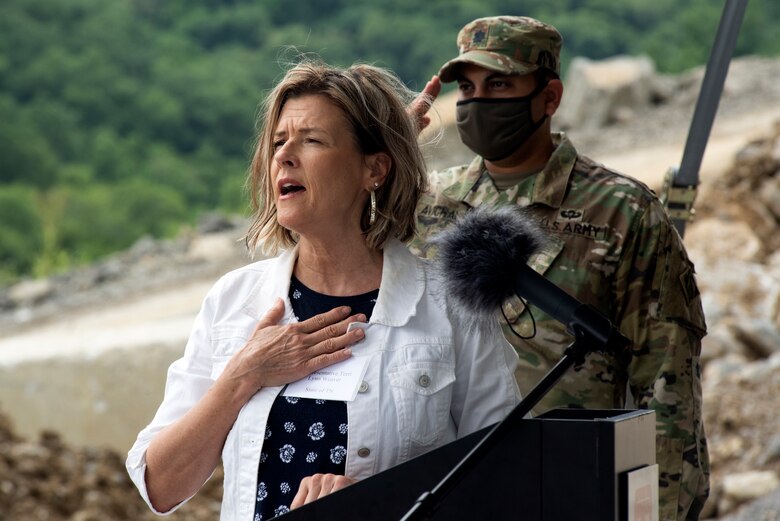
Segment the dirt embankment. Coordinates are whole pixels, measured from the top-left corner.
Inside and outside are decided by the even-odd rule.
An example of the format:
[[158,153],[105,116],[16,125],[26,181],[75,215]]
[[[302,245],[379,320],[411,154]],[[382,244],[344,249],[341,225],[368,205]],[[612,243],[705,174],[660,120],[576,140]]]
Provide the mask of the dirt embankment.
[[[89,447],[73,448],[64,443],[58,434],[50,431],[42,432],[37,440],[23,440],[15,434],[7,417],[0,413],[0,518],[6,521],[91,521],[120,520],[151,521],[157,519],[140,498],[125,469],[123,456],[112,450]],[[221,496],[221,469],[195,498],[168,519],[183,521],[213,521],[218,518]]]

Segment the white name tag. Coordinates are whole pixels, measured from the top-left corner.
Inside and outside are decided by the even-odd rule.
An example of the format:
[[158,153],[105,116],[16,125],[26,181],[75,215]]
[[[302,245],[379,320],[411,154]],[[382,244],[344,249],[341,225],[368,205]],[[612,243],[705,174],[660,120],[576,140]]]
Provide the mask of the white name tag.
[[285,396],[305,398],[350,401],[354,400],[367,369],[370,356],[353,356],[347,360],[337,363],[315,372],[287,386],[283,394]]
[[[354,400],[365,375],[370,357],[366,356],[354,356],[346,360],[332,365],[317,371],[295,382],[288,384],[282,395],[286,396],[305,398],[350,401]],[[364,330],[368,329],[368,324],[356,322],[349,324],[347,331],[359,328]]]

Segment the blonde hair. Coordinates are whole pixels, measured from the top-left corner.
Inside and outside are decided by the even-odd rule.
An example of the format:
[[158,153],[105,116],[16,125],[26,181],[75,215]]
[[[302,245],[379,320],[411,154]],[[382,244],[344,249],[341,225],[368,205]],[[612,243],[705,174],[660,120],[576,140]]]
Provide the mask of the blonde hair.
[[391,159],[391,166],[383,184],[375,191],[377,207],[376,220],[369,226],[368,207],[364,211],[360,222],[368,246],[374,249],[381,249],[391,237],[405,242],[413,236],[415,229],[415,210],[421,193],[427,189],[427,176],[424,160],[418,144],[416,123],[407,112],[407,106],[415,96],[392,72],[370,65],[360,64],[344,69],[328,65],[318,60],[307,59],[291,67],[263,102],[260,118],[264,118],[261,125],[247,179],[253,213],[252,221],[246,237],[247,246],[252,253],[259,247],[265,255],[274,255],[298,242],[295,234],[277,223],[271,168],[274,158],[273,136],[285,103],[293,97],[311,94],[323,95],[343,111],[351,126],[359,151],[366,156],[384,151]]

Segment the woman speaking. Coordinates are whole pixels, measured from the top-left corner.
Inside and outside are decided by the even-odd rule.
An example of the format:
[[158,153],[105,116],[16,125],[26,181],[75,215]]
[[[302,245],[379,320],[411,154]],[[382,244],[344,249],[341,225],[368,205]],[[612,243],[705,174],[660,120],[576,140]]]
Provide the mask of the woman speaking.
[[366,64],[343,69],[308,61],[291,68],[271,92],[264,105],[263,120],[249,175],[255,217],[246,238],[250,247],[274,256],[222,276],[206,297],[182,357],[169,367],[164,399],[150,425],[140,433],[127,458],[127,469],[145,501],[157,513],[169,513],[195,494],[222,460],[225,474],[222,520],[263,521],[502,419],[520,399],[513,374],[517,358],[497,326],[456,320],[446,296],[425,262],[412,256],[401,242],[413,236],[416,204],[426,185],[424,163],[417,142],[417,128],[405,109],[413,96],[392,73]]

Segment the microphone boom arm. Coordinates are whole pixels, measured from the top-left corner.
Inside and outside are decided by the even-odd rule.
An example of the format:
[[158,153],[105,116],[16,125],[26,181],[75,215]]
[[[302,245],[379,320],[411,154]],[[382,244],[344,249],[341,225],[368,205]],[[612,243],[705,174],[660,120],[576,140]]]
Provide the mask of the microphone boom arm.
[[616,329],[608,318],[592,306],[581,302],[539,274],[529,266],[525,264],[517,268],[517,275],[514,280],[514,290],[517,295],[549,315],[566,326],[568,331],[575,336],[575,343],[581,344],[586,343],[590,346],[599,346],[600,349],[591,348],[590,350],[601,350],[609,352],[617,352],[631,342]]

